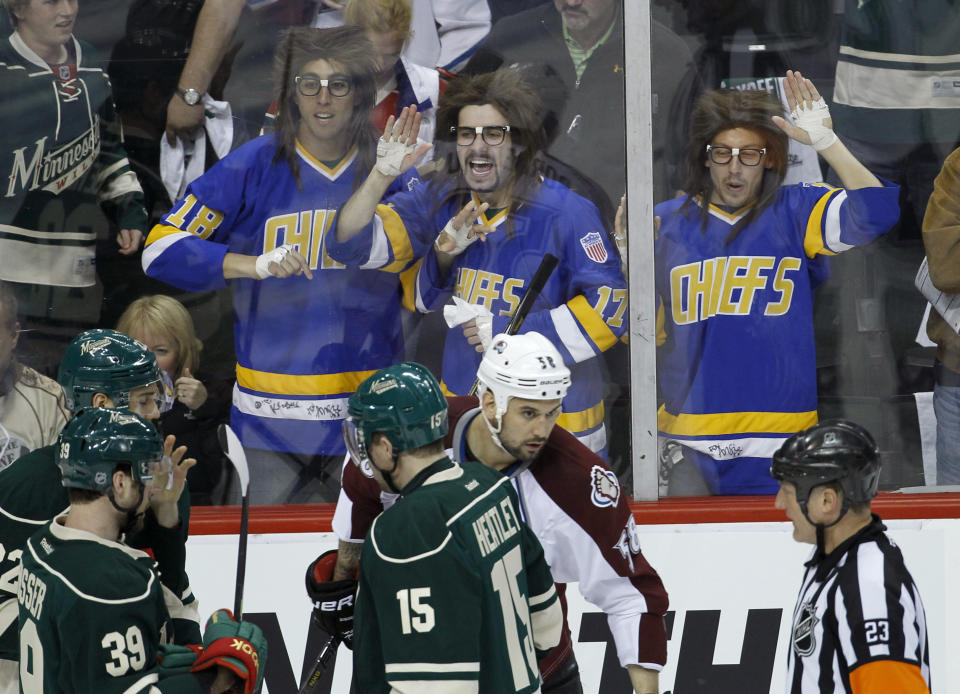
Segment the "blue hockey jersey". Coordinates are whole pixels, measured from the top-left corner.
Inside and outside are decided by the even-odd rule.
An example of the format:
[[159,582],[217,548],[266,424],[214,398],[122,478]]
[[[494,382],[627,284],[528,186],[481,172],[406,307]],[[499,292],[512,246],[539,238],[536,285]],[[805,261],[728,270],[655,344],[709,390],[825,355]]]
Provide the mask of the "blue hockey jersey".
[[[376,236],[376,258],[364,267],[347,267],[333,260],[325,249],[335,212],[350,196],[357,172],[355,148],[332,168],[314,159],[299,145],[300,190],[286,161],[272,162],[277,147],[274,135],[267,135],[245,144],[190,184],[184,196],[150,233],[142,259],[146,274],[188,291],[203,291],[233,286],[237,366],[231,423],[245,447],[310,454],[339,454],[345,452],[340,428],[348,400],[358,384],[377,370],[402,360],[401,295],[398,273],[426,251],[401,232]],[[222,265],[227,252],[256,256],[288,243],[306,258],[315,278],[224,279]],[[405,174],[394,183],[398,186],[415,185],[416,177]]]
[[[627,330],[627,291],[617,254],[611,246],[595,206],[557,182],[546,178],[513,214],[512,229],[506,232],[507,211],[487,211],[482,223],[499,229],[457,256],[446,278],[441,279],[432,243],[446,223],[460,210],[457,198],[448,199],[436,210],[434,183],[389,197],[388,205],[381,205],[371,226],[353,240],[352,251],[339,259],[354,264],[364,261],[363,249],[370,243],[362,237],[387,228],[431,244],[416,279],[416,308],[422,312],[438,310],[453,295],[473,304],[482,305],[493,313],[493,335],[504,330],[545,253],[553,253],[560,261],[519,331],[538,331],[553,342],[572,371],[572,385],[565,400],[559,424],[575,434],[596,452],[605,448],[603,363],[594,357],[613,346]],[[466,340],[459,326],[446,334],[442,366],[443,384],[448,394],[466,394],[470,391],[482,356]]]
[[730,214],[711,203],[705,231],[697,209],[680,211],[685,197],[662,203],[654,209],[662,221],[656,244],[656,285],[665,335],[658,356],[658,377],[664,401],[658,415],[659,434],[687,446],[687,456],[698,464],[712,492],[720,494],[773,493],[778,487],[769,474],[770,458],[788,436],[817,422],[817,394],[813,315],[814,290],[827,277],[827,256],[867,243],[889,230],[899,217],[898,186],[888,185],[847,191],[822,184],[799,184],[781,188],[773,202],[727,244],[732,227],[749,211],[746,207]]

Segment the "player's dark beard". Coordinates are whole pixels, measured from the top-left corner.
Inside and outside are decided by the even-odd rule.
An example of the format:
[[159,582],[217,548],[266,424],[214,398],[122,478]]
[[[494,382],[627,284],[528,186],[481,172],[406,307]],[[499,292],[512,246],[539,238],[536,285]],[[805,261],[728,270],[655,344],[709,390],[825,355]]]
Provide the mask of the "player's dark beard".
[[121,507],[117,504],[111,489],[108,496],[114,508],[126,515],[126,523],[121,529],[121,538],[140,531],[143,527],[144,523],[145,511],[141,512],[137,511],[143,500],[143,496],[145,492],[145,486],[141,484],[137,502],[130,508]]
[[[522,442],[518,445],[513,445],[505,443],[501,439],[504,449],[518,461],[525,462],[529,462],[535,459],[543,449],[546,439],[529,439]],[[528,443],[539,443],[540,447],[536,452],[532,453],[524,447]]]

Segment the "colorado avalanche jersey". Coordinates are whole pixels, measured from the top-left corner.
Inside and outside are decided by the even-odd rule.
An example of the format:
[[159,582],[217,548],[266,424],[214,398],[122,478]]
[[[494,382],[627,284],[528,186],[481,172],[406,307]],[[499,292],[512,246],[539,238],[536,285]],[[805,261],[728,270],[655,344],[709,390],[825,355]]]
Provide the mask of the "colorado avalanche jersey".
[[655,246],[656,282],[665,334],[658,358],[658,377],[664,401],[658,416],[659,435],[682,443],[701,470],[712,492],[720,494],[774,493],[778,486],[768,473],[772,455],[788,436],[817,422],[817,395],[813,316],[814,289],[827,277],[827,256],[870,242],[885,232],[898,220],[898,186],[887,185],[847,191],[822,184],[800,184],[779,189],[775,200],[729,242],[727,237],[748,208],[729,213],[711,204],[705,231],[697,208],[681,210],[685,197],[659,204],[654,211],[662,220]]
[[[617,255],[610,244],[595,206],[556,181],[545,179],[513,214],[512,228],[508,229],[507,211],[488,211],[480,222],[499,229],[457,256],[446,277],[442,279],[431,242],[460,208],[459,198],[451,197],[437,208],[435,185],[427,185],[390,197],[388,205],[381,205],[367,234],[389,230],[428,240],[431,245],[416,277],[416,310],[423,312],[439,310],[452,294],[469,303],[482,306],[493,314],[493,334],[503,332],[546,252],[555,255],[560,261],[519,331],[543,333],[558,349],[571,370],[572,384],[563,404],[560,425],[579,436],[592,450],[601,451],[605,446],[603,399],[604,391],[603,364],[596,356],[616,344],[626,331],[627,290]],[[463,395],[470,391],[482,356],[468,343],[459,326],[450,329],[446,335],[442,366],[443,384],[449,394]],[[362,255],[340,259],[359,263]]]
[[[244,446],[309,454],[339,454],[345,452],[340,421],[345,415],[347,399],[372,372],[402,360],[403,353],[399,272],[424,253],[399,229],[375,237],[376,256],[361,267],[347,267],[333,260],[325,249],[335,212],[350,196],[357,173],[355,149],[333,167],[318,161],[299,146],[300,187],[285,161],[274,162],[276,137],[267,134],[237,149],[189,186],[184,196],[150,233],[142,258],[146,274],[188,291],[204,291],[224,287],[223,260],[227,252],[257,256],[289,243],[306,258],[315,277],[297,276],[259,280],[245,278],[228,280],[233,290],[237,365],[231,422]],[[394,185],[415,185],[415,176],[399,177]]]
[[[540,542],[561,596],[566,582],[578,582],[581,595],[606,613],[621,665],[636,664],[659,671],[666,662],[666,637],[664,617],[669,601],[661,579],[641,553],[639,534],[626,497],[616,477],[604,462],[559,426],[554,428],[538,457],[528,466],[506,471],[519,495],[521,517],[530,527]],[[342,488],[333,520],[333,531],[344,541],[362,541],[376,516],[395,501],[397,496],[382,492],[373,478],[364,474],[358,467],[347,462],[342,475]],[[467,426],[481,413],[475,397],[448,397],[450,432],[444,442],[455,460],[475,460],[466,442]],[[548,683],[553,670],[572,652],[570,632],[565,623],[562,641],[539,666]]]

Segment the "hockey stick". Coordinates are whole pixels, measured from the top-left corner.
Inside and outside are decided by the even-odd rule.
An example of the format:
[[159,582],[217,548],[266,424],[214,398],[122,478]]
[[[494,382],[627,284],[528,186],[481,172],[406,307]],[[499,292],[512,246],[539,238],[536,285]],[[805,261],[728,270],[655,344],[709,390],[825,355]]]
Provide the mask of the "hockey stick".
[[[546,253],[541,261],[507,326],[503,332],[509,335],[516,334],[532,307],[558,263],[558,258],[552,254]],[[476,395],[479,383],[476,379],[468,395]]]
[[221,447],[236,470],[240,482],[242,499],[240,533],[238,551],[234,606],[234,618],[240,622],[242,615],[242,602],[245,576],[248,530],[249,502],[249,471],[244,451],[238,438],[228,424],[221,424],[218,429],[218,437]]
[[336,653],[341,641],[338,635],[331,635],[328,640],[322,648],[309,674],[298,691],[298,694],[313,694],[316,690],[318,684],[332,656]]

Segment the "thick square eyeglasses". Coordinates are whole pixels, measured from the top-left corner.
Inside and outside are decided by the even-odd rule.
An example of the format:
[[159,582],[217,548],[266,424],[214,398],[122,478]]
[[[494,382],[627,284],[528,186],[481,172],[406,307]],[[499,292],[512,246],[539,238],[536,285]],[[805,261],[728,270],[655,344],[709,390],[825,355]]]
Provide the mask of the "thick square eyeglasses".
[[721,165],[728,164],[734,156],[738,157],[740,163],[745,166],[758,166],[766,152],[766,148],[740,148],[718,147],[707,145],[706,150],[712,162]]
[[320,92],[321,88],[326,87],[330,95],[334,97],[343,97],[349,94],[351,90],[351,82],[346,76],[332,76],[328,79],[321,79],[309,74],[307,75],[296,75],[295,80],[299,94],[305,97],[310,97],[317,96]]
[[477,135],[480,134],[484,143],[490,146],[498,146],[504,142],[506,134],[511,130],[510,126],[451,126],[450,131],[456,138],[456,144],[459,146],[469,146],[474,143]]

